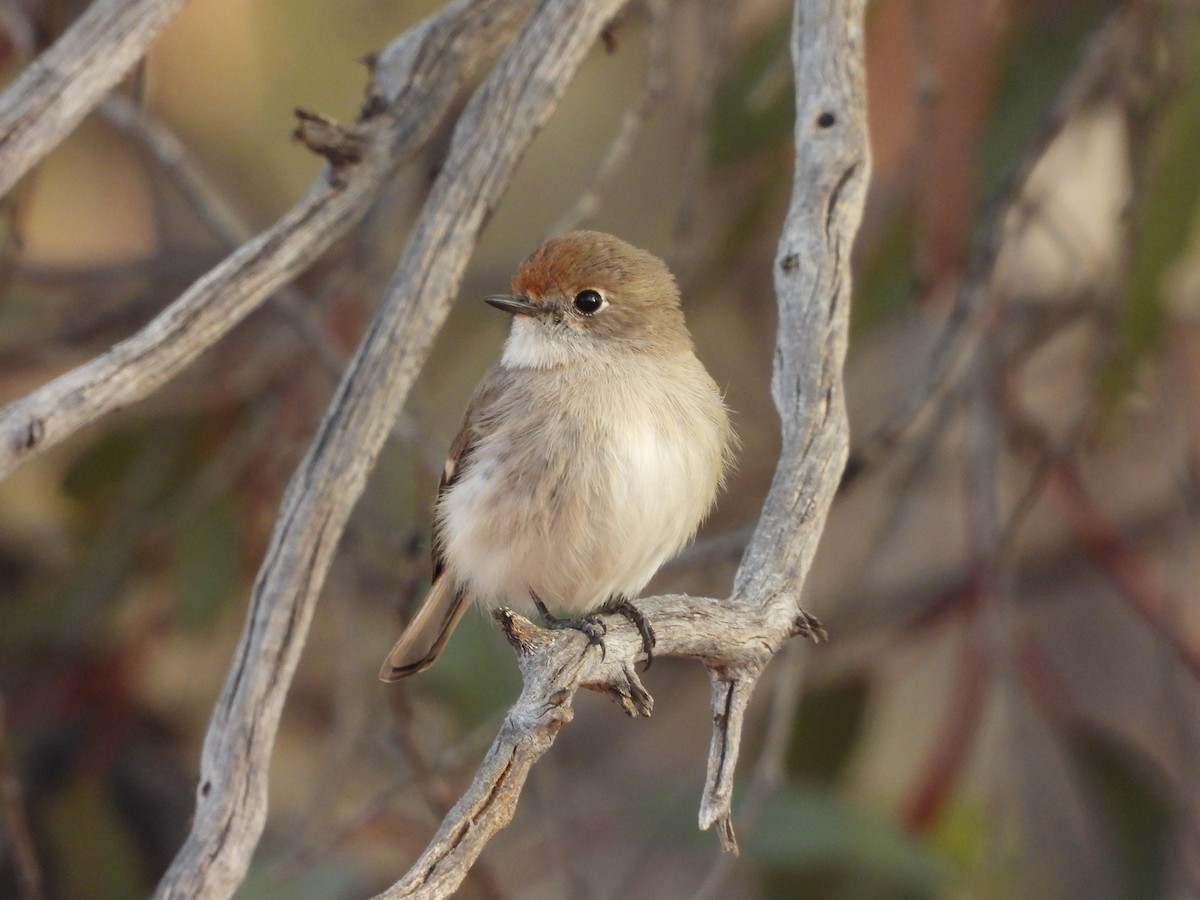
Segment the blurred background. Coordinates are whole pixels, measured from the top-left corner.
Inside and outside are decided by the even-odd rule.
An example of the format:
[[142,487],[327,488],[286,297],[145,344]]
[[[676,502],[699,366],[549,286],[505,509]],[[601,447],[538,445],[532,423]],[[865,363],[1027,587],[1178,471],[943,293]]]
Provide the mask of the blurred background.
[[[804,598],[832,639],[780,654],[757,694],[738,775],[740,859],[721,856],[715,836],[695,829],[709,736],[708,681],[701,666],[660,658],[644,680],[658,701],[651,721],[630,721],[602,697],[580,696],[576,720],[532,773],[514,823],[487,848],[461,897],[1150,898],[1200,895],[1200,302],[1198,9],[1189,0],[877,0],[869,5],[867,53],[874,178],[858,243],[848,384],[854,453]],[[635,1],[590,57],[485,230],[456,307],[344,537],[291,692],[273,760],[270,821],[240,898],[358,898],[403,874],[472,774],[519,685],[512,654],[484,615],[469,615],[436,667],[403,685],[382,686],[374,673],[428,580],[429,513],[443,454],[473,385],[498,352],[507,322],[479,300],[505,288],[516,263],[545,236],[582,224],[613,232],[670,260],[703,358],[727,394],[744,446],[737,475],[695,547],[661,573],[650,589],[724,595],[775,467],[779,423],[767,392],[774,339],[773,252],[790,193],[793,98],[788,50],[789,4],[775,0]],[[248,593],[287,482],[387,281],[445,147],[448,129],[382,194],[362,225],[165,389],[28,464],[0,484],[0,898],[146,897],[187,833],[202,735],[242,625]],[[9,402],[130,335],[237,244],[286,210],[320,172],[319,161],[288,138],[296,105],[352,121],[366,80],[359,60],[439,6],[431,1],[194,0],[154,46],[144,66],[3,203],[0,256],[0,403]],[[75,0],[0,0],[0,72],[8,81],[85,6]]]

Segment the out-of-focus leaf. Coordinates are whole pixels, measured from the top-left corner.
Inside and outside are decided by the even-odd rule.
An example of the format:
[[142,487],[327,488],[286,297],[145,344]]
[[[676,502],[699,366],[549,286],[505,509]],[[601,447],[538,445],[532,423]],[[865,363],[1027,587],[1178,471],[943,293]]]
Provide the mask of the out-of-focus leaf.
[[715,168],[737,164],[790,140],[794,119],[794,87],[789,55],[791,12],[778,18],[729,68],[728,73],[714,94],[710,117],[709,163]]
[[832,782],[842,773],[860,736],[869,698],[870,686],[866,678],[855,676],[807,691],[801,705],[795,732],[789,748],[787,767],[790,774],[808,781]]
[[62,481],[63,491],[72,499],[81,504],[106,503],[138,454],[139,450],[154,436],[154,426],[147,421],[130,426],[116,429],[105,435],[78,457],[68,469]]
[[1126,389],[1138,364],[1155,348],[1161,336],[1164,314],[1163,279],[1187,247],[1195,224],[1200,196],[1200,180],[1197,176],[1196,165],[1200,142],[1200,52],[1192,62],[1192,76],[1161,117],[1150,148],[1151,169],[1135,210],[1135,235],[1126,300],[1121,325],[1122,350],[1115,365],[1109,370],[1103,386],[1105,396],[1111,399]]
[[[208,448],[203,437],[210,425],[227,420],[229,412],[223,411],[210,419],[169,415],[139,421],[116,428],[92,445],[70,466],[63,479],[63,491],[89,512],[103,514],[105,505],[112,501],[119,489],[135,496],[146,509],[154,508],[169,496],[172,488],[196,471],[206,458]],[[144,462],[152,458],[156,464],[144,472],[131,468]],[[134,484],[144,476],[154,475],[150,487]],[[129,510],[116,510],[120,514]]]
[[55,865],[52,876],[61,888],[58,896],[112,900],[143,896],[147,888],[140,876],[141,863],[132,839],[123,829],[118,816],[95,772],[79,770],[46,807],[46,824]]
[[991,804],[957,794],[941,810],[928,837],[938,852],[961,876],[965,884],[962,896],[986,898],[990,900],[1017,900],[1029,897],[1029,884],[1022,882],[1023,874],[1010,858],[996,852],[997,830],[994,810]]
[[895,896],[932,897],[944,886],[951,874],[949,865],[927,845],[908,836],[891,826],[850,807],[830,790],[807,787],[793,787],[771,798],[747,842],[750,853],[769,866],[787,872],[829,875],[842,871],[875,885],[874,897]]
[[1067,746],[1088,790],[1095,813],[1107,828],[1114,852],[1113,871],[1114,896],[1130,899],[1164,897],[1173,815],[1162,784],[1155,777],[1151,763],[1131,747],[1109,734],[1093,729],[1079,728],[1067,734]]
[[980,154],[980,172],[983,197],[993,196],[1045,118],[1054,100],[1079,61],[1083,46],[1110,5],[1102,2],[1076,2],[1031,9],[1031,15],[1011,35],[998,88],[994,114],[987,130]]
[[868,331],[888,318],[906,309],[913,295],[913,278],[916,228],[915,211],[912,206],[906,206],[893,214],[870,259],[866,260],[855,280],[850,326],[852,339]]
[[746,247],[763,229],[769,222],[781,222],[789,195],[791,173],[787,167],[770,161],[756,173],[757,180],[739,200],[742,205],[727,218],[728,222],[713,253],[695,278],[696,282],[702,284],[719,281],[743,258]]
[[182,626],[190,628],[202,628],[212,623],[237,588],[240,569],[240,540],[236,516],[232,506],[227,499],[221,499],[179,525],[174,542],[174,571],[179,593],[177,612]]
[[237,900],[329,900],[333,898],[362,896],[369,892],[363,886],[362,876],[349,864],[336,860],[330,860],[313,865],[284,879],[280,878],[280,866],[278,862],[261,864],[252,866],[244,882],[237,891]]
[[514,656],[492,622],[490,615],[480,606],[467,611],[435,666],[422,676],[433,690],[447,697],[447,708],[459,711],[467,722],[481,722],[510,705],[518,696],[521,682]]

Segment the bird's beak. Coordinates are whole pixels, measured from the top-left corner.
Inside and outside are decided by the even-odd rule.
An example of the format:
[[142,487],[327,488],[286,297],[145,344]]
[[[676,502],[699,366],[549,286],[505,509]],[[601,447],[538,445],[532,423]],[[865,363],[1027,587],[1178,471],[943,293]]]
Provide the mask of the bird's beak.
[[543,308],[531,302],[527,298],[508,295],[498,295],[485,298],[485,302],[500,310],[516,316],[539,316],[544,312]]

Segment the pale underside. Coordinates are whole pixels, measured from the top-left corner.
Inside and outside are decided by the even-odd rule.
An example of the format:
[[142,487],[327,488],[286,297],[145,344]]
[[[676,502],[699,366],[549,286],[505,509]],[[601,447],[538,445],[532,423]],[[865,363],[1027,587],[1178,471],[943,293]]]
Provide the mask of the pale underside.
[[447,575],[478,601],[529,610],[531,588],[555,611],[574,616],[595,609],[612,596],[636,597],[660,566],[688,542],[713,503],[722,478],[730,427],[718,390],[691,352],[663,357],[616,351],[573,353],[572,365],[559,367],[562,341],[545,342],[542,324],[517,320],[500,364],[487,377],[503,380],[503,388],[479,411],[478,436],[462,472],[441,497],[436,513]]

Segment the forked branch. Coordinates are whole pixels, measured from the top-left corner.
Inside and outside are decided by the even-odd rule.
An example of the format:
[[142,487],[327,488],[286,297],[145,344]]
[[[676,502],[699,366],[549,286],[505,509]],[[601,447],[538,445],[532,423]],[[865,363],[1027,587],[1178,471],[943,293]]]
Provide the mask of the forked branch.
[[[760,673],[776,652],[794,635],[825,636],[818,623],[798,605],[800,594],[848,453],[848,433],[841,376],[847,341],[850,288],[849,251],[861,217],[869,168],[865,107],[862,0],[797,0],[792,45],[797,84],[796,175],[790,210],[776,260],[776,285],[781,316],[772,391],[783,422],[784,448],[764,510],[728,601],[670,595],[640,602],[657,633],[656,655],[695,657],[708,666],[713,684],[713,738],[700,816],[701,827],[718,826],[723,846],[736,852],[731,813],[732,784],[745,712]],[[551,745],[561,727],[572,719],[572,697],[581,686],[606,692],[631,715],[648,715],[654,703],[634,672],[643,650],[638,632],[621,617],[607,617],[606,652],[588,647],[581,635],[542,631],[508,610],[496,614],[520,659],[524,688],[463,799],[448,813],[431,843],[404,878],[379,898],[444,897],[458,885],[487,840],[510,820],[530,767]]]
[[[373,463],[446,315],[480,230],[522,155],[622,0],[543,0],[531,16],[532,0],[456,0],[378,55],[366,104],[353,128],[331,131],[336,158],[297,206],[274,226],[242,246],[130,339],[0,411],[0,476],[87,424],[154,391],[276,291],[364,215],[382,183],[421,146],[475,66],[528,15],[524,29],[463,112],[443,166],[374,322],[342,379],[314,441],[288,487],[266,558],[254,585],[246,626],[206,736],[193,830],[157,891],[160,897],[229,897],[241,882],[265,822],[268,768],[281,711],[334,550]],[[783,453],[762,515],[729,600],[669,596],[644,601],[658,636],[657,653],[701,659],[712,674],[715,730],[700,823],[718,825],[725,847],[734,850],[730,800],[744,714],[760,672],[784,643],[799,633],[820,637],[819,625],[799,607],[799,597],[845,460],[848,442],[841,376],[847,334],[850,247],[859,222],[868,170],[862,52],[863,0],[797,0],[792,47],[798,86],[795,187],[775,266],[780,318],[773,391],[783,424]],[[447,817],[428,849],[386,897],[443,897],[455,889],[488,839],[509,821],[527,773],[572,715],[571,702],[579,686],[604,690],[633,715],[649,714],[652,702],[634,672],[642,641],[624,619],[612,619],[604,657],[571,634],[547,634],[519,617],[501,612],[506,631],[520,650],[525,687],[467,794]],[[98,0],[92,10],[169,9],[182,3]],[[0,126],[23,93],[23,78],[0,101]],[[71,126],[44,127],[46,149]]]

